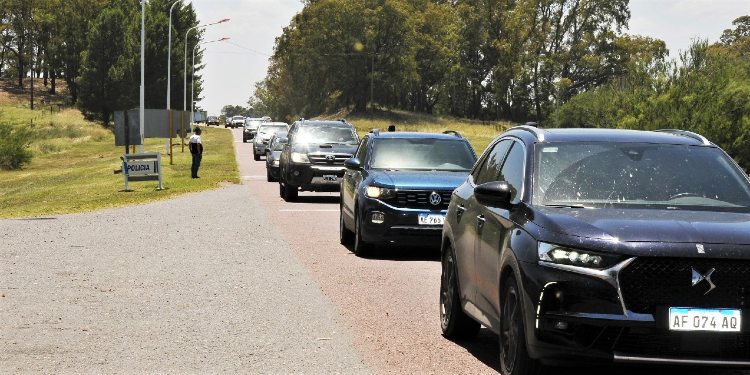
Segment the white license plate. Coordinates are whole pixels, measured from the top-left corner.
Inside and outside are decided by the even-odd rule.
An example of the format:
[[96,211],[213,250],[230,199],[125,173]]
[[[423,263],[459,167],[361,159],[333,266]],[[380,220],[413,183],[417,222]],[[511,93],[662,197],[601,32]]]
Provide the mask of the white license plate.
[[323,180],[326,181],[333,182],[337,182],[338,180],[336,175],[323,175]]
[[732,309],[713,309],[691,308],[669,308],[669,329],[673,331],[703,331],[726,332],[741,332],[741,314],[740,310]]
[[419,214],[418,221],[419,225],[443,225],[445,220],[445,216],[441,214]]

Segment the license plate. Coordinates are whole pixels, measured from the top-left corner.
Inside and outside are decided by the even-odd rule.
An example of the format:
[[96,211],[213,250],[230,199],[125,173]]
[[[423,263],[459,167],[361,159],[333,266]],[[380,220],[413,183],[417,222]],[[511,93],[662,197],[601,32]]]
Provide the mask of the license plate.
[[690,308],[669,308],[669,329],[673,331],[703,331],[726,332],[741,332],[741,314],[740,310],[732,309],[712,309]]
[[443,225],[445,220],[445,216],[441,214],[419,214],[418,221],[419,225]]
[[329,182],[337,182],[338,180],[336,175],[323,175],[323,180]]

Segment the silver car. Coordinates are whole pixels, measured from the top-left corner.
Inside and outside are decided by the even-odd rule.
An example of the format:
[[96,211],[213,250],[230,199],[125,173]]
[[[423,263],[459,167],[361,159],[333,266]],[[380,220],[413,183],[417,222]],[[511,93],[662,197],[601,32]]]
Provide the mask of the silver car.
[[281,122],[267,122],[261,124],[257,131],[257,134],[254,139],[253,146],[254,160],[259,161],[260,157],[266,154],[266,149],[272,136],[280,131],[287,132],[288,130],[288,124]]
[[285,143],[287,143],[287,137],[288,133],[285,131],[281,131],[274,134],[269,141],[269,145],[266,149],[266,158],[267,180],[269,182],[273,182],[278,181],[279,171],[279,160]]

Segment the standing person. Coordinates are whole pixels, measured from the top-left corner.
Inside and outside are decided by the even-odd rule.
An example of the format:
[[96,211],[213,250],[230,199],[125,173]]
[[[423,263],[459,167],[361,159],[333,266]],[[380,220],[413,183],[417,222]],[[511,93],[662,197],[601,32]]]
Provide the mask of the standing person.
[[200,135],[201,135],[201,130],[199,127],[195,127],[194,134],[190,137],[189,142],[189,148],[192,156],[191,177],[195,179],[195,178],[199,178],[198,174],[198,170],[201,162],[203,150],[203,146]]

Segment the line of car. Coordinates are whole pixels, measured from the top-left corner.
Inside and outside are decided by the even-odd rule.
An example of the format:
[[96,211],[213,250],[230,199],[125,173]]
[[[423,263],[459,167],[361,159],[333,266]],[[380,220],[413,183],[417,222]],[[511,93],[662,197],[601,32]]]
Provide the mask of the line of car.
[[265,150],[268,181],[278,181],[280,196],[287,201],[296,201],[299,191],[340,191],[339,240],[359,256],[367,256],[387,245],[426,246],[441,252],[440,322],[444,336],[451,339],[474,337],[483,325],[498,335],[500,368],[503,374],[526,375],[543,373],[550,367],[572,363],[608,363],[750,367],[750,207],[750,179],[724,151],[698,134],[678,130],[648,131],[586,129],[542,129],[529,125],[515,127],[498,136],[478,158],[468,141],[453,131],[445,134],[371,131],[360,139],[350,122],[302,119],[269,137]]

